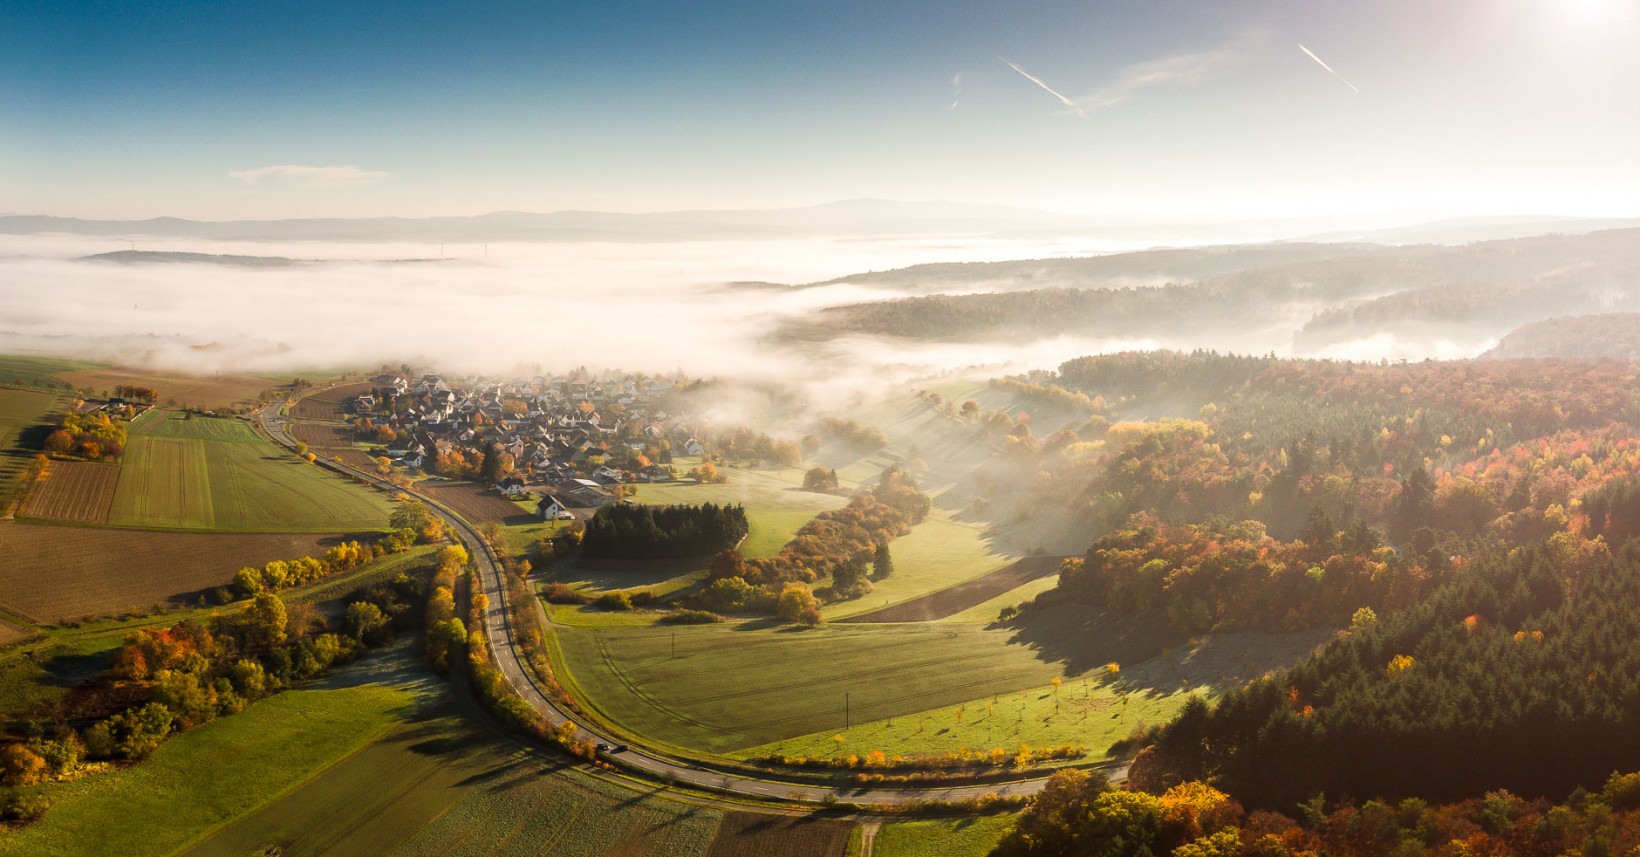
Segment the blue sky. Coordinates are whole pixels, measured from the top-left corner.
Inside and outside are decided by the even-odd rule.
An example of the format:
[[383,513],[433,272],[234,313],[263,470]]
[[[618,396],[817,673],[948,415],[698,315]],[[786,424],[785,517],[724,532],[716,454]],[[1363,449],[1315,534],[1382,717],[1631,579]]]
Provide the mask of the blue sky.
[[169,215],[205,218],[465,214],[501,210],[781,207],[856,197],[960,200],[1156,218],[1356,212],[1640,214],[1640,0],[1377,0],[1367,3],[1266,0],[1115,0],[1108,2],[784,3],[87,3],[11,0],[0,14],[0,211],[118,218]]

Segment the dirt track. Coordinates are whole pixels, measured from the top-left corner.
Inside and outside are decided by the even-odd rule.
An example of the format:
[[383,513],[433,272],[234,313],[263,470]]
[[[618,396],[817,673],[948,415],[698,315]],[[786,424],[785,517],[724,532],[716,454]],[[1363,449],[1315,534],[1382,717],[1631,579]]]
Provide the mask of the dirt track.
[[837,620],[836,624],[859,623],[893,623],[934,621],[954,615],[996,597],[1033,580],[1056,573],[1064,556],[1041,556],[1024,558],[979,578],[905,602],[860,615]]

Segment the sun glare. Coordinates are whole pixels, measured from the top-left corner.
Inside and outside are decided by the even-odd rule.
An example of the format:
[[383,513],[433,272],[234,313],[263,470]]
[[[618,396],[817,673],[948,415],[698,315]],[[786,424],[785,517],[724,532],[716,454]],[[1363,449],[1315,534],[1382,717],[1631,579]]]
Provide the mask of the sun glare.
[[1553,4],[1562,16],[1580,22],[1609,22],[1615,20],[1638,20],[1633,4],[1611,0],[1553,0]]

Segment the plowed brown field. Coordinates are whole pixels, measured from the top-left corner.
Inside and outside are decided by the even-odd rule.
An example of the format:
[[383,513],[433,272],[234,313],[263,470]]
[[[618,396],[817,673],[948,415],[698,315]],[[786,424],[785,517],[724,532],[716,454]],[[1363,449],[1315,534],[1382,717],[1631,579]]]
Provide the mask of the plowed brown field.
[[295,422],[290,425],[292,435],[296,440],[306,443],[313,449],[347,448],[352,446],[351,429],[345,426],[326,423]]
[[107,523],[120,473],[119,467],[113,464],[73,461],[58,461],[50,464],[47,478],[30,491],[21,513],[23,517],[82,523]]
[[271,560],[321,554],[330,545],[348,539],[347,535],[165,532],[0,522],[0,604],[20,615],[41,623],[150,607],[168,601],[193,601],[205,590],[227,584],[241,567],[262,565]]
[[453,508],[462,516],[473,523],[495,522],[512,524],[527,523],[537,519],[521,507],[480,485],[471,483],[439,484],[429,485],[425,483],[417,488],[432,498]]
[[291,411],[291,415],[297,419],[343,421],[349,417],[342,407],[343,402],[370,391],[374,387],[369,382],[343,385],[302,399]]
[[853,825],[844,821],[806,817],[775,816],[742,812],[726,812],[706,857],[752,857],[756,855],[779,854],[785,857],[841,857],[846,853]]

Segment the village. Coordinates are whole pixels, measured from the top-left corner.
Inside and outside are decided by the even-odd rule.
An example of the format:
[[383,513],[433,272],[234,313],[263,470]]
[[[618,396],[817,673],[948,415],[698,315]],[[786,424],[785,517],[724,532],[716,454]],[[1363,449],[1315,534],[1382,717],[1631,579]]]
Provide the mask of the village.
[[370,378],[371,389],[346,403],[358,441],[380,444],[370,453],[408,471],[483,482],[511,500],[539,499],[535,513],[544,520],[564,520],[625,498],[634,484],[676,481],[672,455],[703,456],[703,442],[661,405],[675,389],[674,383],[645,376],[617,376],[603,379],[539,376],[526,380],[502,381],[480,378],[449,379],[433,374],[410,376],[389,372]]

